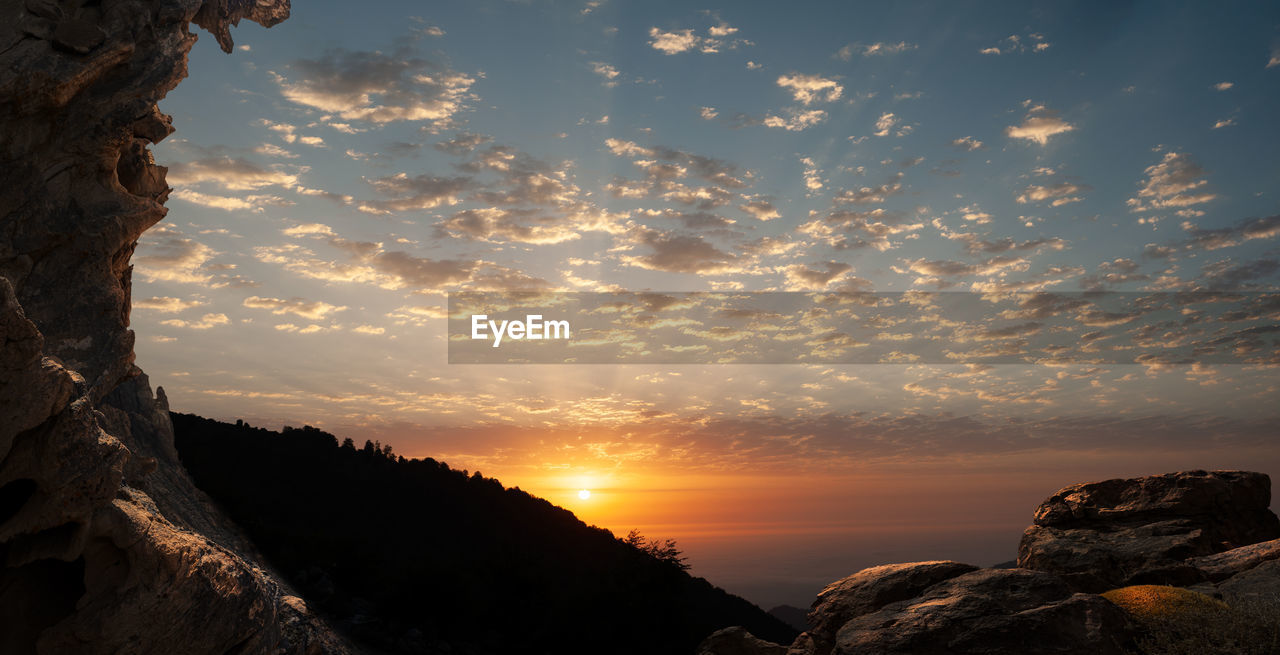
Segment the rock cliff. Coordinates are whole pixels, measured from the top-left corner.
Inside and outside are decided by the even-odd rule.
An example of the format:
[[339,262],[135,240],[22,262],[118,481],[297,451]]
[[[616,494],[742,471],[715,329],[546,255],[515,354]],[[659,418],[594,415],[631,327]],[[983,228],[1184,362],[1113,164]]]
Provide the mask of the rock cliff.
[[191,483],[178,461],[162,391],[157,400],[133,359],[134,333],[129,329],[131,256],[141,233],[165,217],[166,169],[155,164],[147,148],[174,131],[156,104],[185,77],[192,22],[211,32],[225,51],[231,51],[230,27],[245,19],[270,27],[289,16],[289,0],[0,0],[0,169],[4,178],[0,190],[0,653],[343,653],[346,647],[262,564],[248,542]]
[[816,599],[808,616],[809,628],[788,647],[761,641],[738,627],[720,631],[704,640],[698,655],[875,655],[1092,653],[1122,655],[1132,644],[1139,629],[1121,608],[1095,592],[1136,584],[1176,584],[1233,603],[1257,598],[1274,599],[1280,590],[1280,519],[1270,511],[1270,479],[1262,474],[1236,471],[1187,472],[1075,485],[1060,490],[1041,504],[1021,542],[1017,569],[984,569],[949,561],[896,564],[868,568],[827,586]]

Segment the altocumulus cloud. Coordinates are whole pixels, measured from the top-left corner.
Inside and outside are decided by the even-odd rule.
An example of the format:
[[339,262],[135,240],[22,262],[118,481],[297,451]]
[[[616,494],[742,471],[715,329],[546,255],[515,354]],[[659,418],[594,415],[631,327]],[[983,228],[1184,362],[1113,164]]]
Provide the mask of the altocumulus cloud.
[[1029,140],[1041,145],[1046,145],[1050,137],[1075,130],[1074,126],[1059,117],[1043,105],[1037,105],[1031,107],[1021,124],[1007,127],[1006,133],[1009,137]]
[[277,79],[283,95],[292,102],[336,115],[345,120],[384,123],[399,121],[426,122],[431,129],[443,129],[452,124],[456,115],[464,109],[467,101],[473,98],[470,89],[475,77],[453,70],[447,66],[416,56],[410,50],[400,49],[391,54],[337,49],[328,52],[316,59],[299,59],[290,66],[290,76],[278,75]]

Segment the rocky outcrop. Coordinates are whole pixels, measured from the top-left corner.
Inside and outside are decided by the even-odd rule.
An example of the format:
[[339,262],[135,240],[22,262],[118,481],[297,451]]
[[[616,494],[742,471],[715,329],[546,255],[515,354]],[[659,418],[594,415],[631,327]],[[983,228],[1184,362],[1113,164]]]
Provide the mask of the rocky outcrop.
[[5,177],[0,189],[0,653],[297,653],[342,652],[345,646],[273,575],[258,563],[251,546],[190,482],[177,459],[163,397],[157,401],[133,359],[134,334],[129,328],[132,253],[140,235],[166,215],[165,167],[155,165],[147,148],[174,131],[156,103],[186,75],[186,56],[195,40],[188,27],[193,20],[214,34],[225,51],[231,48],[229,28],[243,18],[269,26],[289,16],[289,0],[107,0],[89,3],[53,0],[2,0],[0,27],[0,169]]
[[707,637],[698,647],[697,655],[787,655],[787,648],[758,638],[751,634],[743,628],[734,626],[720,630]]
[[[1145,578],[1176,580],[1231,604],[1261,599],[1275,603],[1280,595],[1280,541],[1273,538],[1280,524],[1270,509],[1270,479],[1263,474],[1232,471],[1196,471],[1077,485],[1060,490],[1039,507],[1023,539],[1018,568],[980,568],[945,560],[871,567],[827,586],[817,597],[807,618],[811,629],[798,637],[785,652],[789,655],[893,655],[1089,653],[1099,655],[1126,653],[1141,630],[1115,602],[1080,589],[1106,591]],[[700,655],[766,652],[776,645],[752,643],[757,650],[731,650],[747,640],[741,630],[716,633],[733,637],[705,641]]]
[[1263,474],[1234,471],[1193,471],[1131,479],[1120,479],[1068,486],[1047,499],[1035,512],[1034,524],[1025,531],[1019,549],[1019,567],[1058,573],[1078,591],[1098,592],[1135,584],[1191,585],[1204,579],[1198,567],[1186,560],[1280,537],[1280,521],[1270,510],[1270,479]]
[[1219,582],[1272,560],[1280,560],[1280,539],[1249,545],[1212,555],[1190,559],[1189,563],[1199,569],[1210,582]]
[[991,654],[1017,652],[1026,654],[1087,652],[1120,655],[1131,636],[1129,623],[1120,610],[1100,596],[1073,593],[1063,581],[1052,574],[1016,569],[982,569],[954,562],[925,562],[872,567],[827,587],[815,603],[810,614],[811,631],[800,636],[787,652],[791,655],[870,655]]
[[975,566],[947,561],[935,561],[886,565],[869,568],[830,584],[819,593],[809,614],[810,636],[815,654],[824,655],[831,652],[835,645],[835,636],[844,625],[855,618],[875,612],[890,604],[915,598],[936,583],[977,570]]

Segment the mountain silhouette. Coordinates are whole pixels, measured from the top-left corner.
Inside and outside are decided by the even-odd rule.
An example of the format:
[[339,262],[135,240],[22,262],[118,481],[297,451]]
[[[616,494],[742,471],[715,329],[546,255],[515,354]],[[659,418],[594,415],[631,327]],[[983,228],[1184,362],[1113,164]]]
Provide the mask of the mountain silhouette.
[[248,534],[271,563],[321,612],[364,647],[392,653],[453,653],[459,655],[597,653],[692,654],[701,639],[718,629],[738,624],[769,640],[786,644],[797,631],[752,604],[686,572],[678,556],[659,557],[602,529],[584,524],[569,511],[477,472],[458,471],[434,460],[397,458],[390,447],[368,442],[361,447],[310,426],[273,431],[172,412],[176,446],[192,477]]

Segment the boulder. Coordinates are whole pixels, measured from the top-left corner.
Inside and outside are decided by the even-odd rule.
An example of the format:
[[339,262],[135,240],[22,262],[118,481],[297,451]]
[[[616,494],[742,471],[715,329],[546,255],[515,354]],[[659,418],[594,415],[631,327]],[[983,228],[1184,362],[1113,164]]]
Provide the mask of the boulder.
[[1265,562],[1280,559],[1280,538],[1230,550],[1220,553],[1190,559],[1189,563],[1197,568],[1210,582],[1218,582],[1255,567]]
[[742,627],[735,626],[716,631],[701,642],[697,651],[697,655],[786,655],[787,647],[757,638]]
[[1074,485],[1061,489],[1037,508],[1033,524],[1025,531],[1019,549],[1019,567],[1060,574],[1076,591],[1095,592],[1135,584],[1158,584],[1191,585],[1205,580],[1205,573],[1187,559],[1205,556],[1280,537],[1280,520],[1270,510],[1270,479],[1264,474],[1238,471],[1193,471]]
[[1133,638],[1133,627],[1118,607],[1098,596],[1073,592],[1063,580],[1052,574],[1021,569],[979,569],[962,563],[942,561],[872,567],[826,587],[809,616],[814,629],[799,636],[787,651],[787,655],[943,655],[1018,653],[1029,655],[1044,653],[1090,653],[1096,655],[1121,655]]
[[1273,559],[1241,572],[1217,584],[1218,591],[1224,601],[1233,606],[1246,604],[1252,601],[1261,601],[1274,606],[1280,605],[1280,560]]
[[975,566],[949,561],[929,561],[923,562],[883,565],[866,569],[830,584],[819,593],[809,614],[810,638],[816,655],[825,655],[831,652],[835,644],[835,637],[840,628],[853,618],[877,611],[888,604],[917,597],[925,590],[939,582],[977,570]]

